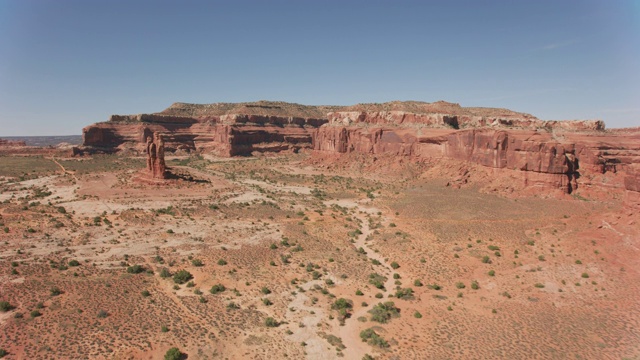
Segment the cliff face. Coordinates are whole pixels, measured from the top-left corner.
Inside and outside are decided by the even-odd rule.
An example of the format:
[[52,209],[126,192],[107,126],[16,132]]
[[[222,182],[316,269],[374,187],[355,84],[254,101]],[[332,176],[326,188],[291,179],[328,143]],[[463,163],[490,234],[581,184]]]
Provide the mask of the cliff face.
[[[326,153],[359,153],[414,157],[447,158],[471,162],[500,171],[516,174],[525,186],[559,190],[569,194],[579,187],[582,175],[624,172],[624,183],[618,180],[606,185],[635,192],[640,186],[634,167],[640,163],[640,129],[623,132],[606,132],[602,121],[541,121],[529,115],[525,116],[511,114],[496,116],[494,112],[486,116],[462,114],[412,114],[400,111],[375,112],[339,112],[329,114],[329,122],[314,134],[313,147],[315,151]],[[587,180],[589,186],[600,186]]]
[[317,107],[277,102],[258,102],[256,103],[224,104],[207,104],[203,105],[178,103],[159,113],[131,115],[114,115],[106,122],[93,124],[83,129],[83,146],[76,149],[76,153],[85,153],[100,152],[111,153],[123,150],[143,151],[145,139],[155,133],[162,133],[167,151],[183,150],[212,152],[222,156],[249,155],[253,152],[294,151],[311,147],[312,131],[328,121],[321,116],[315,117],[325,110],[333,110],[339,107]]
[[[224,156],[249,155],[255,152],[299,151],[307,148],[325,154],[361,153],[420,158],[446,158],[475,163],[502,173],[508,173],[521,180],[525,187],[560,190],[569,194],[581,186],[620,189],[638,193],[640,188],[640,129],[606,131],[603,122],[598,120],[576,121],[542,121],[531,115],[505,109],[485,108],[466,108],[454,103],[394,102],[379,104],[361,104],[350,106],[311,106],[278,102],[261,101],[252,103],[237,103],[197,104],[175,103],[160,113],[131,115],[113,115],[108,121],[91,125],[83,129],[83,146],[74,150],[78,153],[131,151],[144,152],[146,138],[156,133],[162,134],[167,152],[179,150],[209,152]],[[621,174],[607,180],[595,179],[596,174]]]

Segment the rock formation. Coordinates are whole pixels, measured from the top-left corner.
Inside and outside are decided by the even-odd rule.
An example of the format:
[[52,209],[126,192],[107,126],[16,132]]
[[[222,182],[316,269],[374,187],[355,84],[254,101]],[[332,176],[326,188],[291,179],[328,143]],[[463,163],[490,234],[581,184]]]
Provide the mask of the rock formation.
[[309,106],[279,102],[262,102],[230,104],[226,103],[200,105],[196,104],[175,103],[161,113],[132,115],[112,115],[109,121],[91,125],[83,129],[83,146],[76,148],[76,154],[93,153],[97,152],[110,153],[126,150],[142,152],[145,140],[151,133],[160,132],[165,133],[166,151],[203,151],[225,156],[250,155],[254,152],[262,152],[297,151],[311,148],[312,134],[315,129],[326,122],[326,113],[341,108],[333,106]]
[[[640,186],[637,167],[640,162],[640,129],[605,130],[604,122],[597,120],[567,121],[543,121],[532,115],[504,109],[471,107],[441,101],[433,103],[415,102],[392,102],[380,104],[360,104],[352,106],[309,106],[289,103],[260,101],[252,103],[185,104],[176,103],[160,113],[133,115],[114,115],[106,122],[94,124],[83,129],[83,146],[75,149],[76,154],[97,152],[144,151],[145,141],[152,133],[163,133],[167,151],[193,151],[213,153],[222,156],[249,155],[256,152],[274,152],[313,149],[315,154],[336,155],[350,153],[399,156],[410,158],[445,158],[474,163],[519,178],[523,186],[542,190],[557,189],[565,193],[571,193],[581,186],[620,189],[638,193]],[[619,174],[623,175],[604,181],[596,179],[596,174]]]
[[26,145],[25,141],[12,140],[2,139],[0,137],[0,147],[25,147]]
[[147,170],[150,176],[155,179],[167,179],[167,172],[164,155],[164,141],[161,134],[155,133],[152,138],[151,136],[147,137],[146,147],[147,159]]

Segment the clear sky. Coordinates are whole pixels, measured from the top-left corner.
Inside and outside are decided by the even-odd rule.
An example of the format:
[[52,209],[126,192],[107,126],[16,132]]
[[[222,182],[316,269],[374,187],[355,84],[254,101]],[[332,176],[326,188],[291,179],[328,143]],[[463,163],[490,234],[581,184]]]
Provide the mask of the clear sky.
[[344,105],[395,100],[448,101],[467,106],[502,107],[529,113],[543,119],[604,119],[609,127],[640,126],[640,0],[433,1],[323,0],[188,1],[88,0],[0,0],[0,135],[59,135],[80,134],[83,126],[108,119],[109,115],[160,111],[174,102],[202,103],[277,100],[307,104],[329,104]]

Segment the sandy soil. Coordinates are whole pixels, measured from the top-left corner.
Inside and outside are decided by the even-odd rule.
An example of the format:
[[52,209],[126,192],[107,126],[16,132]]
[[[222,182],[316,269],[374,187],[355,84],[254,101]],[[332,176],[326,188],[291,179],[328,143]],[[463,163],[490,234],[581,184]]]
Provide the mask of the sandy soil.
[[[24,180],[6,173],[0,182],[0,301],[9,302],[10,310],[0,313],[0,347],[8,352],[7,359],[157,359],[175,345],[191,359],[361,359],[367,354],[377,359],[578,359],[640,359],[640,214],[624,205],[619,195],[594,199],[564,197],[506,196],[488,192],[480,179],[458,188],[446,187],[453,175],[428,164],[370,173],[362,167],[317,164],[300,154],[273,157],[232,159],[185,157],[170,159],[175,171],[189,174],[198,181],[173,180],[153,185],[139,181],[138,159],[104,158],[80,162],[58,159],[59,167],[53,174],[47,164]],[[372,313],[377,304],[392,301],[399,314],[384,323],[376,322]],[[384,341],[378,343],[362,341],[360,333],[372,328]],[[344,318],[334,306],[343,297],[351,304]],[[373,273],[386,278],[379,289],[370,279]],[[172,278],[183,269],[191,275],[184,281]],[[412,294],[403,297],[402,289],[411,289]]]

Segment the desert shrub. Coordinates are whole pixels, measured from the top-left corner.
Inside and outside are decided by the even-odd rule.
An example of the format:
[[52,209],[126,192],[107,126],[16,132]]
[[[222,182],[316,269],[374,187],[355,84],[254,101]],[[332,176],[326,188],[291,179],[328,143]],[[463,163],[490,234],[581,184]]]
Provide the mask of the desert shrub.
[[229,302],[226,307],[229,310],[233,310],[240,309],[240,306],[237,304],[233,302]]
[[414,286],[420,287],[423,286],[423,282],[422,284],[421,280],[417,279],[415,280],[414,281]]
[[141,293],[143,297],[149,297],[151,295],[149,291],[147,290],[143,290]]
[[417,318],[422,318],[422,315],[419,311],[415,311],[414,313],[414,317]]
[[374,306],[369,312],[371,315],[371,320],[382,323],[386,323],[392,318],[400,316],[400,309],[396,307],[394,303],[390,301],[382,303],[380,303]]
[[145,268],[141,265],[135,264],[137,265],[129,266],[127,269],[127,273],[136,274],[137,274],[141,273],[145,271]]
[[263,298],[262,301],[265,306],[271,306],[273,304],[271,300],[267,298]]
[[213,294],[217,294],[226,290],[225,286],[221,284],[216,284],[215,286],[214,284],[210,290],[210,293]]
[[395,261],[394,261],[389,265],[394,269],[397,269],[401,266]]
[[384,282],[386,282],[387,278],[383,276],[376,273],[373,273],[369,275],[369,283],[373,285],[377,288],[379,289],[383,289],[384,287]]
[[364,294],[361,290],[357,289],[355,294],[358,296],[363,296]]
[[479,289],[479,284],[475,279],[473,282],[472,280],[471,287],[472,289],[477,290]]
[[189,272],[183,269],[175,273],[173,277],[174,282],[178,284],[183,284],[187,282],[193,278],[192,274]]
[[466,287],[464,283],[460,282],[457,282],[456,284],[456,288],[461,289],[465,288]]
[[163,267],[160,271],[159,275],[160,275],[161,278],[166,278],[171,277],[171,273],[169,269],[165,267]]
[[581,277],[584,278],[589,278],[589,274],[585,272],[581,274]]
[[537,283],[533,285],[537,288],[544,288],[545,286],[545,285],[541,283]]
[[369,329],[362,330],[360,333],[360,338],[364,341],[368,343],[370,345],[379,347],[384,348],[389,347],[389,345],[387,341],[386,341],[375,332],[372,328],[367,328]]
[[490,270],[488,273],[489,276],[495,276],[495,270]]
[[192,265],[196,267],[200,267],[204,266],[204,263],[199,259],[193,259],[192,261]]
[[80,262],[76,261],[78,260],[72,259],[74,260],[69,261],[68,265],[74,267],[80,266]]
[[56,296],[62,294],[63,292],[62,290],[56,287],[54,287],[50,289],[50,293],[52,296]]
[[267,317],[265,320],[265,325],[268,327],[275,327],[279,326],[279,322],[273,318],[271,317]]
[[5,349],[1,348],[0,349],[0,358],[1,358],[5,357],[8,353]]
[[34,318],[38,317],[42,315],[40,311],[36,310],[34,310],[30,312],[30,316],[33,318]]
[[485,255],[484,257],[483,255],[482,262],[483,263],[487,264],[491,263],[491,261],[490,257]]
[[494,251],[500,250],[501,249],[497,246],[493,245],[489,245],[488,248],[489,250]]
[[108,316],[108,312],[105,310],[100,310],[97,315],[98,318],[106,318]]
[[331,308],[335,310],[344,309],[349,309],[353,307],[353,303],[351,300],[343,298],[339,298],[332,304]]
[[263,286],[261,289],[261,292],[266,295],[270,294],[271,292],[272,291],[268,288]]
[[164,360],[180,360],[184,358],[184,354],[176,347],[172,347],[174,348],[171,348],[166,352],[164,356]]
[[4,301],[0,301],[0,312],[7,312],[15,308],[14,307],[14,306],[9,303],[10,302]]
[[412,289],[410,288],[404,288],[402,289],[398,289],[395,294],[395,297],[401,299],[412,299],[414,298],[413,293],[414,293]]
[[227,261],[223,259],[219,259],[217,263],[218,265],[222,266],[227,265]]
[[431,284],[427,286],[429,288],[433,290],[441,290],[442,288],[441,286],[435,283],[433,284]]

